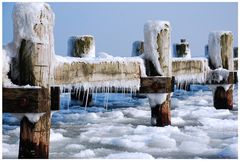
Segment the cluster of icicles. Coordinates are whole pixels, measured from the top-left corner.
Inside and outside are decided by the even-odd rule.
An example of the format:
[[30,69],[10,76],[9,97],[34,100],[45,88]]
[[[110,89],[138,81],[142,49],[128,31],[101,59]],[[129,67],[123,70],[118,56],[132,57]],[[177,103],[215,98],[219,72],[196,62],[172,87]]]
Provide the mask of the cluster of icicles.
[[104,95],[104,107],[107,111],[108,110],[108,106],[109,96],[111,93],[120,93],[125,94],[136,95],[138,90],[139,89],[134,86],[129,85],[128,87],[122,87],[106,86],[100,87],[92,86],[88,86],[87,88],[82,85],[62,85],[61,87],[60,85],[61,94],[64,94],[64,97],[67,97],[67,103],[66,105],[68,109],[69,109],[71,98],[71,94],[73,94],[77,95],[77,100],[80,100],[80,98],[86,98],[85,104],[84,106],[86,111],[87,108],[89,95],[91,97],[90,95],[94,94],[93,103],[96,103],[98,97],[98,93],[103,93]]

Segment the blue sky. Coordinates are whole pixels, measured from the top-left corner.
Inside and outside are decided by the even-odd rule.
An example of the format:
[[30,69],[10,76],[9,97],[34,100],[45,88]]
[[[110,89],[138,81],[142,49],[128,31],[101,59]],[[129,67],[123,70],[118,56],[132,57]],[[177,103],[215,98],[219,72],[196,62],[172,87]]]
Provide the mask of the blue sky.
[[[172,30],[171,34],[172,38],[172,44],[180,42],[180,38],[186,38],[190,45],[192,56],[204,56],[204,47],[208,42],[208,35],[210,31],[221,30],[229,30],[233,32],[234,38],[234,46],[237,46],[237,33],[238,35],[237,26],[237,2],[225,3],[227,2],[217,3],[179,3],[175,2],[169,3],[165,3],[161,2],[157,3],[99,3],[83,3],[49,3],[55,13],[55,26],[54,30],[55,42],[55,48],[56,54],[62,55],[66,55],[67,51],[67,41],[70,36],[79,35],[84,35],[89,34],[94,36],[96,41],[96,52],[106,52],[115,56],[131,56],[132,44],[135,40],[144,40],[143,28],[144,24],[147,20],[166,20],[170,22]],[[13,37],[12,10],[15,3],[9,3],[3,2],[3,45],[11,41]]]

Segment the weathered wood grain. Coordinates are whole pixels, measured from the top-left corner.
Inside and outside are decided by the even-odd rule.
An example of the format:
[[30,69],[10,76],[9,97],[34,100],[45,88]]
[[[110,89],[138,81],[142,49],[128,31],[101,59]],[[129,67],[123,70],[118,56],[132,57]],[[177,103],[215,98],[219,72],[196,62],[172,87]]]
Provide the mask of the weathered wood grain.
[[47,106],[48,99],[50,99],[48,89],[44,88],[3,88],[3,112],[16,113],[38,113],[45,112],[49,110]]
[[174,91],[174,77],[169,77],[155,76],[151,76],[149,77],[145,77],[141,78],[141,84],[139,93],[170,93]]

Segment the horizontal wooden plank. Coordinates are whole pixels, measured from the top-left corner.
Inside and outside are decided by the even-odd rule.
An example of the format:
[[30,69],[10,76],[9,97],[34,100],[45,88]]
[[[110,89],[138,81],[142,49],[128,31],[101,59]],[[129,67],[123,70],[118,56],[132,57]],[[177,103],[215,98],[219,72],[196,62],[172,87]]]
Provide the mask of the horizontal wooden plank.
[[50,97],[48,89],[44,88],[3,88],[3,112],[14,113],[40,113],[45,112],[51,110],[49,109],[50,105]]
[[131,80],[132,79],[139,79],[141,75],[140,66],[140,62],[141,58],[120,58],[112,59],[112,61],[108,61],[107,59],[102,58],[97,59],[94,61],[83,58],[71,58],[72,62],[66,60],[62,57],[58,56],[58,59],[63,59],[63,61],[59,61],[55,67],[54,70],[53,74],[54,78],[53,85],[70,84],[74,84],[87,82],[92,83],[90,82],[111,81],[125,79]]
[[169,77],[155,76],[152,76],[148,77],[142,77],[141,80],[141,85],[139,93],[169,93],[174,91],[174,77]]
[[177,76],[177,75],[192,74],[204,73],[208,68],[208,59],[204,58],[189,58],[191,59],[185,58],[173,58],[172,61],[172,75]]

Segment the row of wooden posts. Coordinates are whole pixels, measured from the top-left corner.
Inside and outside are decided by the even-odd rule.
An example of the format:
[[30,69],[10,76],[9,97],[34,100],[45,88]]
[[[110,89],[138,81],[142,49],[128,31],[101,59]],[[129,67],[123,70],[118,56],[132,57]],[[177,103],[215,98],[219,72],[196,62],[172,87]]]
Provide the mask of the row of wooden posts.
[[[60,102],[60,87],[51,86],[49,81],[52,76],[51,70],[54,55],[51,54],[54,47],[52,43],[37,43],[30,40],[21,39],[18,56],[11,62],[11,72],[15,72],[15,69],[19,71],[18,77],[11,77],[11,73],[9,74],[11,80],[18,85],[24,85],[29,84],[33,86],[40,86],[41,88],[20,88],[3,88],[3,112],[18,113],[44,113],[37,122],[33,123],[29,121],[27,117],[23,117],[20,123],[20,131],[19,158],[49,158],[49,144],[51,121],[51,110],[59,110]],[[162,30],[157,34],[159,35],[156,41],[158,45],[158,62],[163,70],[165,75],[161,75],[157,72],[152,60],[144,60],[145,62],[147,77],[141,77],[139,73],[138,76],[141,81],[141,85],[139,93],[161,93],[168,94],[166,98],[161,104],[157,104],[151,107],[151,117],[157,120],[155,126],[162,126],[171,125],[171,114],[170,110],[171,104],[171,100],[170,93],[174,91],[174,77],[169,67],[172,66],[171,61],[164,61],[164,59],[169,59],[171,56],[169,52],[160,44],[165,41],[170,49],[170,30]],[[73,50],[71,50],[72,56],[78,57],[82,57],[81,53],[84,53],[84,56],[89,52],[94,40],[92,37],[84,36],[86,37],[77,37],[72,40]],[[233,104],[232,99],[232,87],[226,92],[220,85],[214,97],[214,106],[228,109],[232,109]],[[39,22],[39,30],[32,29],[41,38],[47,35],[53,35],[52,26],[53,23],[42,24],[41,22],[49,21],[51,14],[46,14],[46,16],[39,16],[40,21]],[[210,82],[213,84],[231,84],[235,83],[234,73],[229,75],[229,79],[224,82]],[[228,51],[224,49],[225,53],[221,55],[226,59],[232,56]],[[45,8],[46,10],[41,12],[41,14],[50,12],[49,9]],[[68,82],[62,82],[62,84],[69,83],[72,78],[68,78]],[[82,101],[86,104],[86,98],[81,97]],[[230,42],[230,46],[224,46],[227,48],[232,48],[232,42]],[[144,52],[141,47],[138,52]],[[231,35],[225,35],[228,37],[232,38]],[[229,68],[223,65],[225,69]],[[148,34],[152,34],[150,30]],[[140,46],[144,46],[142,42]],[[85,66],[89,66],[89,64],[85,64]],[[225,102],[224,106],[221,105]]]
[[[60,104],[60,87],[52,87],[50,88],[3,88],[3,112],[18,113],[35,113],[46,112],[40,119],[40,120],[33,124],[25,117],[21,120],[20,127],[20,139],[19,154],[19,158],[48,158],[49,152],[49,142],[51,122],[50,121],[50,114],[51,110],[59,110]],[[161,104],[151,107],[151,117],[156,119],[156,126],[165,126],[171,124],[170,102],[170,93],[174,91],[174,77],[164,77],[157,75],[154,66],[151,62],[146,60],[146,65],[147,69],[148,77],[144,78],[141,78],[141,87],[139,93],[169,93],[166,100]],[[232,109],[233,104],[232,99],[232,86],[227,92],[220,85],[216,92],[213,105],[217,108],[223,108]],[[231,84],[236,83],[236,75],[230,73],[228,82],[222,82],[218,84]],[[89,102],[86,102],[86,94],[85,97],[81,97],[80,99],[84,104],[90,102],[92,98],[88,98]],[[72,96],[76,98],[76,94]],[[22,108],[18,108],[19,105]],[[21,51],[19,54],[22,55]],[[87,95],[90,97],[92,95]]]

